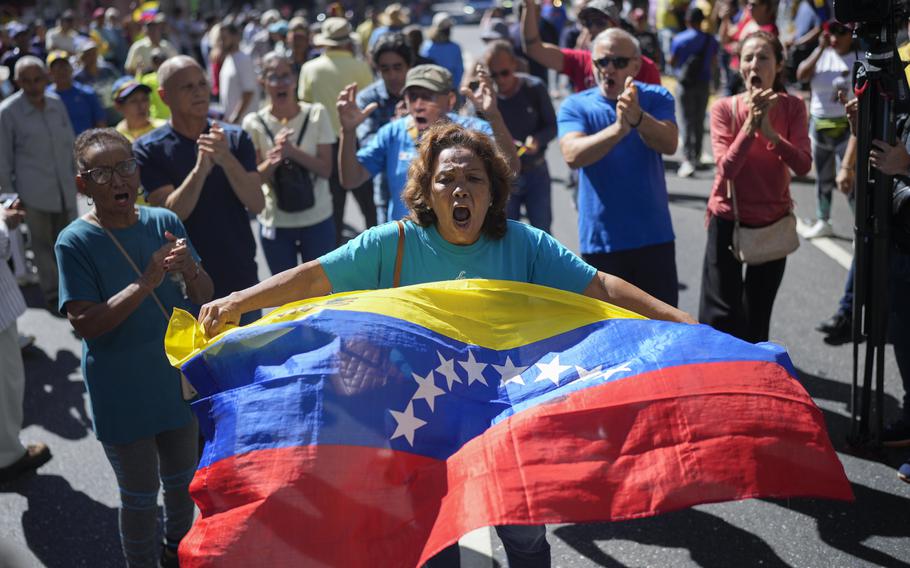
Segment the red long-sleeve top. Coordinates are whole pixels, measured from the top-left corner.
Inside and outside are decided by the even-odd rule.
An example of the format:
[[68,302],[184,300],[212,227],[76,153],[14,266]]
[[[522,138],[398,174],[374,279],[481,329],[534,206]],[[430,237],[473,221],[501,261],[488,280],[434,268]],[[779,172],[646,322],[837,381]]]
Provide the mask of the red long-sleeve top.
[[780,142],[773,146],[760,132],[749,136],[743,127],[748,114],[748,107],[743,95],[738,95],[736,121],[732,116],[732,97],[721,98],[712,106],[710,123],[712,144],[716,165],[716,175],[708,205],[709,213],[730,220],[734,218],[731,198],[728,191],[728,180],[734,181],[740,220],[746,226],[765,226],[788,214],[792,204],[789,188],[791,169],[799,175],[804,175],[810,170],[812,161],[811,144],[808,135],[808,118],[804,103],[800,98],[779,92],[779,97],[770,115],[771,122],[780,137]]

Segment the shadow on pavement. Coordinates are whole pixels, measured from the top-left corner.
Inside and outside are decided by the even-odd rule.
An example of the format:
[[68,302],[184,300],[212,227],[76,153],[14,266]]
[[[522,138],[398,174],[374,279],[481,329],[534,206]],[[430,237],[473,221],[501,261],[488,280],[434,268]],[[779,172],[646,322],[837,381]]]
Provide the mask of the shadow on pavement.
[[88,415],[84,396],[85,388],[82,380],[71,380],[69,376],[80,368],[80,359],[76,354],[64,350],[58,351],[53,359],[45,352],[35,347],[31,347],[23,352],[26,377],[26,386],[24,406],[24,426],[37,425],[61,437],[71,440],[82,439],[91,432],[91,421]]
[[119,541],[117,510],[97,502],[84,493],[74,490],[63,477],[56,475],[32,475],[3,486],[0,492],[18,493],[27,499],[28,506],[22,517],[22,530],[28,547],[44,566],[50,568],[90,567],[94,568],[123,567],[123,557]]
[[703,195],[694,195],[675,192],[668,192],[669,203],[675,205],[700,211],[706,211],[708,198]]
[[688,550],[693,563],[701,567],[760,566],[773,568],[789,566],[771,547],[759,537],[733,525],[714,515],[693,508],[649,518],[610,523],[569,525],[555,529],[554,533],[579,553],[597,565],[610,568],[620,568],[626,566],[612,557],[597,545],[597,541],[624,540],[665,548],[676,548]]

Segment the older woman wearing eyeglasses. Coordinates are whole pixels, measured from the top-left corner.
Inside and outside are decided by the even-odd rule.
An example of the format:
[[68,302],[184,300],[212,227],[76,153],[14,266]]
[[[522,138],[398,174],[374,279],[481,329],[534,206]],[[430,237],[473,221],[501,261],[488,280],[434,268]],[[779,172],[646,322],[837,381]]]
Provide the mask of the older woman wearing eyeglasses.
[[336,140],[330,117],[322,104],[298,102],[296,96],[297,75],[289,58],[274,51],[263,57],[261,81],[268,97],[268,105],[256,112],[248,113],[241,126],[251,137],[257,153],[257,161],[266,205],[258,216],[263,252],[273,275],[314,259],[332,250],[335,245],[335,228],[329,180],[333,170],[332,147]]
[[[82,372],[90,398],[94,429],[115,472],[121,493],[120,528],[122,545],[129,566],[158,566],[176,566],[177,544],[192,525],[193,504],[187,489],[196,467],[198,428],[181,391],[181,374],[169,365],[164,349],[164,337],[171,311],[176,307],[192,311],[212,297],[213,284],[186,238],[186,231],[176,214],[164,208],[135,207],[139,184],[139,173],[129,140],[113,129],[91,129],[78,136],[74,145],[78,190],[93,202],[92,209],[61,232],[55,247],[60,278],[59,308],[83,340]],[[157,526],[157,503],[160,484],[164,489],[166,543],[161,544]]]

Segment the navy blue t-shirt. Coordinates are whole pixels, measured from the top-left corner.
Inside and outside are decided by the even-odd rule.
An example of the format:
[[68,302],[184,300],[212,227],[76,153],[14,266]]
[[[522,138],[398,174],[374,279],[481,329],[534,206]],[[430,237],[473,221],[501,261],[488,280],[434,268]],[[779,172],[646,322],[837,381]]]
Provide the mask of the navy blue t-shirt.
[[719,44],[713,36],[692,28],[688,28],[676,35],[671,41],[671,54],[676,57],[677,64],[674,68],[674,73],[678,78],[685,62],[690,58],[704,51],[704,60],[699,75],[698,82],[707,83],[711,80],[712,73],[711,68],[713,59],[719,48]]
[[[215,299],[256,284],[258,280],[255,259],[255,242],[246,208],[234,192],[222,167],[215,165],[204,182],[198,202],[189,217],[183,221],[190,239],[201,257],[203,266],[213,280]],[[140,169],[140,178],[146,194],[167,185],[180,186],[195,166],[197,153],[197,142],[180,134],[167,124],[134,141],[134,150]],[[232,153],[248,172],[257,171],[255,150],[250,136],[238,126],[221,123]]]

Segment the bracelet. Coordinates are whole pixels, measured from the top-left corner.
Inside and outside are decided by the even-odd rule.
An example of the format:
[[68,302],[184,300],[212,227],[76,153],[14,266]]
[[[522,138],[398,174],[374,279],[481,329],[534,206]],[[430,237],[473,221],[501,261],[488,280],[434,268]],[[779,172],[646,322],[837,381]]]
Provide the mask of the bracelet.
[[634,124],[630,124],[631,128],[637,128],[641,123],[643,119],[645,112],[642,110],[640,114],[639,120]]

